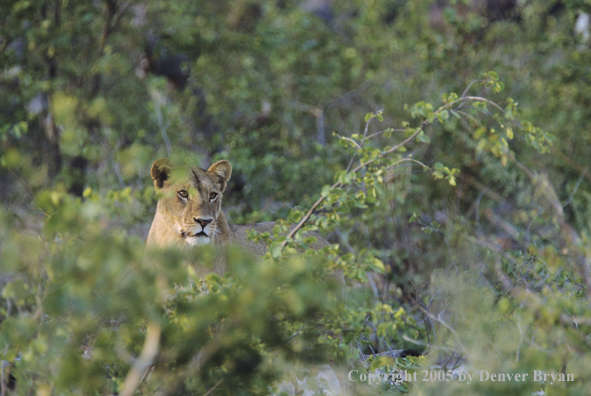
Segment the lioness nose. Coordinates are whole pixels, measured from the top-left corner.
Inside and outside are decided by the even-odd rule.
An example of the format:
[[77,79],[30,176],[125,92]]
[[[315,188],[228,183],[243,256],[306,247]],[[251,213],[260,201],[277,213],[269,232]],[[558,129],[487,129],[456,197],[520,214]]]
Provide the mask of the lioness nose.
[[196,222],[202,226],[202,228],[205,228],[207,225],[208,224],[212,222],[212,219],[208,219],[194,218],[195,222]]

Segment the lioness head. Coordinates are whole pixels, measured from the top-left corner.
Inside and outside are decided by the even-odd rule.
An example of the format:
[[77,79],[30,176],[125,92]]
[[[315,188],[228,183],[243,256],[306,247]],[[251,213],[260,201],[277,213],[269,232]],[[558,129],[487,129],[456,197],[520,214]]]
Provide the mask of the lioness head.
[[221,208],[223,193],[231,176],[232,168],[229,162],[224,160],[215,163],[207,171],[199,168],[189,168],[187,173],[181,177],[177,177],[178,173],[173,171],[172,162],[166,159],[157,159],[151,167],[151,174],[156,190],[161,194],[148,242],[159,245],[178,243],[187,246],[195,246],[210,243],[227,230],[222,229],[227,222]]

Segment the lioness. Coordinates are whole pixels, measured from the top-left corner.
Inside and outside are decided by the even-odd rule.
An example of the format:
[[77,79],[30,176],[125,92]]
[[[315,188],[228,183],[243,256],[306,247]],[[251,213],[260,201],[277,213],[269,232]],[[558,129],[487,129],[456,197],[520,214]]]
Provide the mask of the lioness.
[[[256,256],[262,256],[266,251],[266,245],[248,241],[248,230],[254,230],[260,233],[273,231],[275,222],[266,222],[247,225],[230,225],[224,213],[221,208],[223,193],[231,176],[232,168],[229,162],[224,160],[216,162],[207,170],[193,167],[189,168],[185,178],[176,181],[172,180],[173,164],[167,159],[163,158],[155,161],[151,168],[151,174],[156,190],[161,194],[147,240],[147,246],[154,246],[163,247],[170,246],[195,247],[213,242],[217,244],[233,243],[238,245],[248,252]],[[317,249],[329,245],[327,241],[316,235],[318,240],[312,247]],[[225,272],[224,265],[217,264],[213,271],[221,274]]]

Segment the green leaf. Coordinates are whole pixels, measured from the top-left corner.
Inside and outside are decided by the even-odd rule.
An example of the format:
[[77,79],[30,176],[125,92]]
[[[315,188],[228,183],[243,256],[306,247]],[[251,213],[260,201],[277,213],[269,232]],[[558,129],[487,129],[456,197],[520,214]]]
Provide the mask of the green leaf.
[[352,181],[352,175],[346,171],[339,171],[335,176],[336,181],[337,181],[342,184],[350,184]]
[[449,114],[447,110],[445,109],[443,110],[437,114],[437,116],[440,122],[442,122],[448,119],[449,118]]
[[430,140],[428,136],[422,131],[416,137],[419,142],[430,144]]
[[506,129],[507,139],[512,140],[514,138],[514,134],[512,129],[508,127]]
[[314,236],[310,236],[303,239],[303,242],[309,245],[316,243],[319,240]]
[[270,246],[269,251],[270,253],[272,258],[277,259],[279,259],[282,255],[282,249],[280,244],[278,243],[274,243]]
[[383,273],[385,270],[384,264],[377,258],[373,258],[373,260],[371,266],[372,270],[377,271],[375,272]]

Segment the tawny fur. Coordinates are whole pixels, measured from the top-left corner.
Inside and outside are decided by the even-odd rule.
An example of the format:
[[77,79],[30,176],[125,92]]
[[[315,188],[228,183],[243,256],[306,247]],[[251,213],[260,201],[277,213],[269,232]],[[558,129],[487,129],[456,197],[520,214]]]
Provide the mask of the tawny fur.
[[[254,256],[263,256],[267,250],[266,245],[248,241],[248,232],[254,230],[260,233],[273,231],[275,222],[266,222],[247,225],[230,225],[221,207],[223,193],[231,176],[232,168],[228,161],[219,161],[211,166],[207,171],[199,168],[189,168],[187,173],[178,180],[174,180],[172,163],[166,159],[159,159],[152,164],[151,175],[156,189],[161,196],[158,202],[155,216],[148,235],[147,246],[197,248],[203,244],[213,243],[217,245],[235,244]],[[214,265],[212,271],[222,275],[226,270],[222,259]],[[318,241],[311,246],[315,249],[327,246],[328,242],[316,234]],[[208,220],[212,221],[203,226]],[[195,236],[202,233],[206,235]]]

